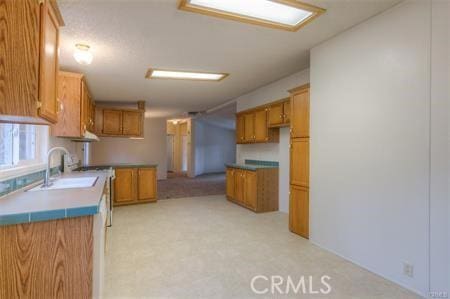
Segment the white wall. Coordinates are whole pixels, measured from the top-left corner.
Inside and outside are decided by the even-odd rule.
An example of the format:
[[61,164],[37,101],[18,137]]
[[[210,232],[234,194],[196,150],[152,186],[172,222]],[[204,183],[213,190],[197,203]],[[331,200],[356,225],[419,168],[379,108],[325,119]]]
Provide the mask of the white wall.
[[431,61],[432,65],[431,70],[431,140],[430,195],[430,288],[431,292],[446,291],[450,294],[450,236],[450,225],[449,216],[450,212],[449,195],[449,165],[450,149],[449,126],[450,106],[449,102],[450,60],[449,34],[450,2],[444,0],[440,1],[433,1],[432,12],[432,42],[431,47],[432,51]]
[[[289,128],[282,128],[280,131],[280,142],[271,144],[249,144],[237,145],[236,161],[243,164],[245,159],[251,159],[273,161],[279,162],[279,210],[287,213],[289,208]],[[290,96],[288,90],[309,82],[309,70],[304,70],[274,82],[235,99],[237,103],[237,112],[272,102],[279,99]]]
[[195,176],[210,173],[225,172],[225,163],[234,163],[236,154],[235,139],[235,130],[232,130],[216,126],[201,120],[195,120],[193,123],[195,127],[194,140],[194,147],[195,155],[194,159],[195,163]]
[[122,163],[153,163],[158,164],[158,179],[164,179],[167,177],[166,122],[165,118],[145,118],[144,125],[144,139],[114,138],[116,137],[100,137],[100,142],[92,142],[91,159],[91,165],[99,164]]
[[[405,1],[393,8],[351,29],[312,49],[311,54],[311,108],[310,233],[311,241],[423,295],[428,293],[429,266],[430,142],[430,1]],[[414,264],[414,277],[410,278],[402,274],[403,261]],[[448,258],[440,251],[438,261],[448,266]],[[448,142],[442,134],[431,138],[438,142]],[[438,160],[448,164],[448,152]],[[444,228],[438,235],[448,241],[448,233],[444,238]],[[439,204],[444,207],[448,201],[448,197]]]
[[[81,159],[83,156],[82,147],[82,143],[74,142],[68,139],[64,138],[55,137],[51,136],[50,131],[50,127],[48,127],[48,140],[45,141],[48,142],[48,147],[45,148],[45,155],[44,155],[46,158],[47,151],[53,147],[63,147],[67,149],[71,154],[76,154]],[[62,152],[56,152],[52,154],[51,162],[51,166],[54,167],[61,164],[61,158],[64,153]]]

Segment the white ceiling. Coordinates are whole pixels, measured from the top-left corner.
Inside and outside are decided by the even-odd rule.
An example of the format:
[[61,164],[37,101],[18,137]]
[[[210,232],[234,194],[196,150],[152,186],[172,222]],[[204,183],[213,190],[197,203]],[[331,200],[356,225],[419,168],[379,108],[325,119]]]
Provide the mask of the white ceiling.
[[[60,63],[62,69],[86,73],[89,88],[95,101],[147,101],[148,116],[168,116],[183,112],[209,109],[238,96],[309,66],[309,49],[321,42],[370,17],[396,4],[400,0],[318,0],[304,1],[327,9],[326,13],[297,32],[288,32],[211,17],[178,10],[176,0],[119,1],[89,0],[58,0],[66,26],[61,29],[61,42]],[[144,78],[148,67],[225,72],[231,75],[221,82],[204,82],[169,80],[148,80]],[[93,63],[88,66],[78,65],[73,58],[74,45],[80,42],[90,44],[94,57]]]

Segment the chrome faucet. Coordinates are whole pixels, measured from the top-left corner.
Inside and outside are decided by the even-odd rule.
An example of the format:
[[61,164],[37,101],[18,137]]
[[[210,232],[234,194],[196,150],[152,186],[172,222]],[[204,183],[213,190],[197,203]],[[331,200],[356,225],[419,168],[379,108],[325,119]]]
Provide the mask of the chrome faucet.
[[48,187],[51,185],[50,180],[50,166],[52,153],[53,153],[56,151],[62,151],[66,153],[64,154],[69,154],[68,150],[66,148],[62,147],[54,147],[50,149],[47,154],[47,165],[46,170],[43,187]]

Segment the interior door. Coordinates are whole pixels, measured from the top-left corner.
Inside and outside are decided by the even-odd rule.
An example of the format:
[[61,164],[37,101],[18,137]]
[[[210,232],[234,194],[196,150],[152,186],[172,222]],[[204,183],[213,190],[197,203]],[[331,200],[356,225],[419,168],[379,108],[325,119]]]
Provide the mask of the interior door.
[[59,37],[59,23],[49,1],[47,0],[41,6],[41,29],[40,52],[40,58],[39,97],[40,105],[38,111],[39,116],[51,122],[55,123],[57,120],[57,88],[59,65],[58,61]]
[[264,108],[263,110],[259,110],[254,113],[254,141],[257,142],[264,142],[268,140],[268,131],[267,116],[267,112]]
[[167,143],[167,170],[171,172],[175,171],[174,170],[174,136],[172,135],[167,135],[166,141]]
[[123,111],[122,114],[122,119],[123,117],[122,124],[122,133],[123,135],[132,136],[140,136],[141,134],[141,112],[135,111]]
[[305,137],[309,137],[309,99],[309,88],[305,88],[297,93],[292,95],[291,102],[291,136],[292,138]]
[[293,232],[305,238],[309,238],[309,192],[308,188],[295,186],[291,186],[290,193],[289,216],[289,229]]
[[305,187],[309,187],[309,138],[295,138],[291,140],[290,153],[291,157],[290,160],[290,184]]
[[183,172],[187,172],[188,164],[188,137],[187,135],[183,135],[182,137],[181,135],[181,171]]
[[103,112],[103,132],[104,134],[115,135],[121,135],[122,133],[122,111],[120,110],[108,109],[104,109]]

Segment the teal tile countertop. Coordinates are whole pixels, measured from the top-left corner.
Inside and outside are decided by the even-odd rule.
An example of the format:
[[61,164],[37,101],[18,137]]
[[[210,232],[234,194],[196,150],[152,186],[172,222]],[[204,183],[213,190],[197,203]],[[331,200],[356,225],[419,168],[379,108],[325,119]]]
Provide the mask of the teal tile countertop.
[[105,183],[109,175],[99,172],[84,172],[76,173],[72,172],[61,176],[61,178],[78,177],[86,177],[99,176],[94,186],[86,188],[80,188],[37,191],[30,192],[26,191],[36,185],[31,185],[24,190],[20,190],[0,198],[0,225],[8,225],[58,219],[91,215],[97,214],[102,197]]
[[233,163],[229,164],[225,164],[226,167],[242,169],[246,170],[255,171],[259,169],[277,168],[279,167],[279,163],[274,161],[270,161],[250,160],[245,160],[245,164],[237,164]]

